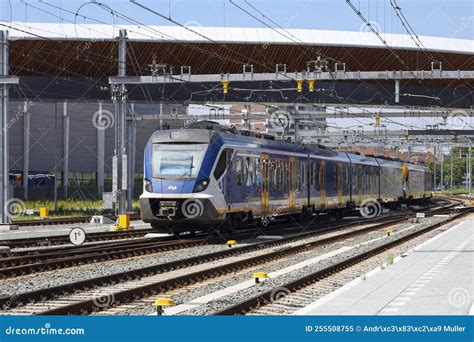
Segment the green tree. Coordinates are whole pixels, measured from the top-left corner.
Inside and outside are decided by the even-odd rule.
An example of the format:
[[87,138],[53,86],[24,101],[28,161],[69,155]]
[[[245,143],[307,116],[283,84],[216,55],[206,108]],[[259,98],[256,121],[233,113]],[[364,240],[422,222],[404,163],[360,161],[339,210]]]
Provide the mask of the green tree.
[[[444,188],[449,189],[451,181],[451,162],[453,165],[453,188],[466,186],[465,185],[467,170],[466,166],[468,149],[466,148],[453,148],[450,155],[445,155],[444,158],[443,168],[444,176]],[[428,167],[434,172],[436,168],[436,176],[437,184],[438,186],[440,182],[441,172],[441,164],[437,163],[436,167],[433,162],[428,163]]]

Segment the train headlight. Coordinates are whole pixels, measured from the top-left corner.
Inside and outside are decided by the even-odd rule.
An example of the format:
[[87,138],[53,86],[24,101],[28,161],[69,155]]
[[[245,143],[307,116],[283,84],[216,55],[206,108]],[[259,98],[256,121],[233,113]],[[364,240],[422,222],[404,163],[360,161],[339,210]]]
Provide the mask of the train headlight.
[[145,186],[145,190],[149,192],[152,192],[153,190],[152,186],[152,182],[146,179],[145,180],[144,182]]
[[207,179],[200,180],[195,183],[193,190],[193,192],[200,192],[205,190],[209,184],[209,180],[210,181],[207,177]]

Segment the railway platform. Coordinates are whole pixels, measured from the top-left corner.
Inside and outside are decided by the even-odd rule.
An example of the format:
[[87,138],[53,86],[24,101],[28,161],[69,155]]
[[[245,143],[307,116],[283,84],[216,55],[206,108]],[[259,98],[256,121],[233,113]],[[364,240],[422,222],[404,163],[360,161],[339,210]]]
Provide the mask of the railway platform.
[[404,257],[399,257],[395,259],[393,264],[371,271],[361,278],[356,279],[330,294],[295,312],[296,315],[474,315],[474,219],[471,214],[468,219],[450,228],[415,248]]
[[[43,237],[64,236],[68,235],[72,228],[79,227],[83,229],[87,233],[94,233],[112,231],[115,223],[100,224],[84,223],[70,223],[66,224],[41,225],[35,226],[20,226],[17,230],[7,231],[0,231],[0,241],[24,238],[36,238]],[[141,221],[134,221],[132,224],[134,230],[149,229],[151,225],[146,224]]]

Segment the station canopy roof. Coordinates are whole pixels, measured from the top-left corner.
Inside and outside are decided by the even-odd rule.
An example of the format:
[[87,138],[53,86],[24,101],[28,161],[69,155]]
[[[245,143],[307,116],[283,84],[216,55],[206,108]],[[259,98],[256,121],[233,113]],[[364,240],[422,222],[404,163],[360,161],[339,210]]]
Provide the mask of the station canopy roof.
[[274,72],[276,64],[286,64],[286,70],[292,72],[305,70],[307,61],[316,60],[317,56],[327,60],[332,70],[334,62],[345,63],[346,71],[411,70],[430,70],[432,61],[441,61],[443,70],[474,70],[474,40],[420,36],[423,47],[418,47],[409,35],[380,33],[390,48],[386,47],[370,30],[363,29],[359,32],[331,31],[317,30],[221,27],[203,27],[192,23],[188,26],[193,32],[178,26],[142,26],[122,25],[118,26],[86,24],[31,23],[11,22],[10,27],[10,60],[12,74],[19,76],[46,76],[55,75],[77,77],[105,77],[117,74],[118,36],[120,28],[126,29],[128,34],[127,75],[149,75],[151,60],[172,66],[175,74],[179,74],[182,66],[190,66],[192,74],[241,73],[245,64],[253,65],[253,72]]

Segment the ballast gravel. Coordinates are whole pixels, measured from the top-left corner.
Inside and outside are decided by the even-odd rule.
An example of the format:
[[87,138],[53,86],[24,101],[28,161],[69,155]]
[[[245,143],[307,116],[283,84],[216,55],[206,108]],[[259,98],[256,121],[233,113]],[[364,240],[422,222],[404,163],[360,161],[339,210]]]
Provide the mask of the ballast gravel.
[[[281,286],[288,282],[336,263],[356,254],[386,243],[391,240],[398,239],[417,230],[424,228],[430,225],[444,220],[444,218],[425,218],[414,227],[414,223],[408,222],[397,225],[397,230],[401,230],[412,227],[414,229],[409,229],[399,234],[372,243],[357,247],[316,263],[280,276],[274,279],[268,279],[259,285],[251,287],[215,300],[196,308],[180,313],[180,315],[208,315],[218,310],[246,299],[273,288]],[[300,253],[291,257],[270,262],[268,266],[264,266],[264,272],[269,273],[294,265],[298,263],[327,253],[338,249],[344,246],[355,245],[372,240],[385,234],[379,231],[357,236],[349,240],[342,241],[320,247],[308,252]],[[221,281],[200,287],[197,287],[172,297],[177,305],[185,303],[197,298],[201,297],[251,279],[252,274],[260,267],[255,267],[234,276],[230,274]],[[156,310],[151,306],[139,306],[119,311],[121,315],[146,315],[153,314]],[[426,239],[438,233],[428,233],[423,235]],[[335,289],[343,284],[334,284]]]

